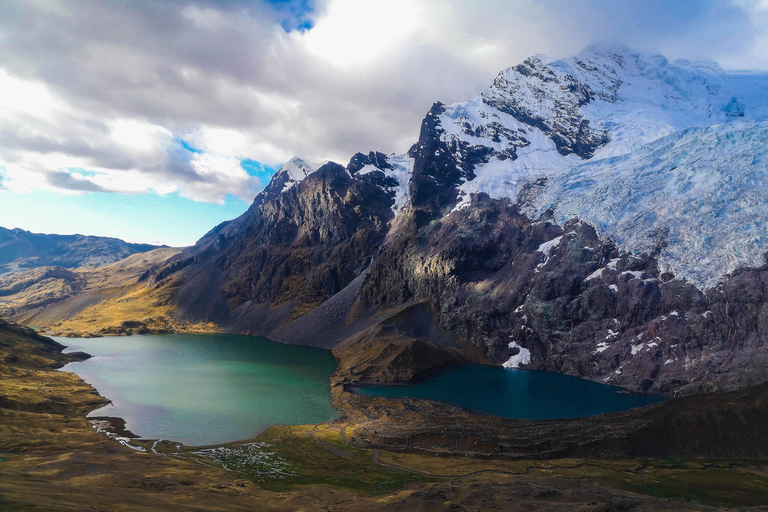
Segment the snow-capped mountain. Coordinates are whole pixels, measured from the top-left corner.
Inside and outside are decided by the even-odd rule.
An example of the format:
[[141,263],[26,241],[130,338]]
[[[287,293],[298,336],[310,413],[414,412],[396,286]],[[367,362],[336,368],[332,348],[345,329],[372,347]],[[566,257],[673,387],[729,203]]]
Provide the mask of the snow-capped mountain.
[[264,193],[276,195],[288,190],[317,170],[321,165],[315,164],[298,157],[294,157],[290,160],[281,166],[272,178]]
[[[765,261],[768,221],[768,74],[724,71],[711,63],[671,62],[660,56],[639,54],[625,48],[592,46],[571,59],[553,60],[538,56],[501,72],[490,88],[465,103],[434,104],[423,119],[418,141],[404,154],[356,153],[345,166],[333,162],[317,165],[296,157],[284,165],[241,217],[215,227],[195,245],[141,276],[172,323],[209,323],[228,332],[267,336],[277,341],[333,348],[348,343],[350,352],[366,354],[373,342],[386,344],[381,372],[394,380],[461,359],[571,374],[640,391],[669,395],[734,389],[768,381],[768,265]],[[24,312],[25,318],[51,318],[50,309]],[[71,297],[75,305],[58,308],[62,316],[79,309],[82,297]],[[124,319],[156,326],[156,317]],[[356,378],[364,379],[370,367],[365,362]]]
[[[554,60],[538,55],[501,72],[490,87],[472,100],[447,106],[437,103],[424,121],[438,138],[428,150],[423,139],[405,155],[390,155],[386,163],[365,168],[391,174],[398,182],[397,212],[405,206],[408,176],[416,160],[444,156],[447,161],[439,173],[428,172],[426,195],[438,195],[432,182],[456,192],[447,194],[445,203],[457,210],[468,205],[472,194],[478,193],[524,201],[526,211],[537,214],[551,207],[561,224],[575,215],[597,227],[600,233],[615,238],[623,249],[639,252],[662,246],[661,266],[704,287],[714,286],[722,275],[741,267],[762,264],[764,251],[759,245],[768,239],[767,207],[760,200],[768,174],[762,148],[767,143],[764,120],[768,119],[768,73],[726,72],[713,62],[669,61],[661,55],[644,55],[620,46],[591,46],[570,59]],[[525,186],[543,179],[547,182],[519,197]]]
[[647,252],[662,243],[661,266],[704,287],[714,286],[721,276],[739,267],[763,264],[764,243],[768,238],[768,207],[762,200],[768,170],[765,155],[766,135],[764,120],[768,118],[768,74],[723,71],[713,62],[670,61],[659,55],[643,55],[622,47],[591,46],[571,59],[551,60],[538,55],[500,73],[491,87],[469,102],[448,106],[440,117],[441,137],[450,147],[469,147],[472,154],[485,154],[458,188],[462,199],[456,207],[466,206],[470,194],[479,192],[517,200],[522,187],[539,177],[549,179],[541,194],[528,205],[528,211],[554,210],[560,223],[576,216],[596,226],[601,233],[615,238],[623,249]]

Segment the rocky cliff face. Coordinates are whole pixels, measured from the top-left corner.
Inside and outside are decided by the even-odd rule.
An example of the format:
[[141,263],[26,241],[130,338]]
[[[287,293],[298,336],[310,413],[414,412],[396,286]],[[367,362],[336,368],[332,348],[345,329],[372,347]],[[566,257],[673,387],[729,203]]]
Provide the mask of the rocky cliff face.
[[370,307],[390,308],[409,300],[426,300],[438,314],[439,327],[481,348],[489,359],[512,366],[565,373],[626,387],[635,391],[669,395],[725,390],[762,382],[768,377],[768,296],[764,293],[768,267],[748,269],[726,277],[722,284],[703,293],[692,284],[659,270],[657,253],[634,254],[620,250],[612,240],[599,238],[593,226],[575,219],[558,226],[549,212],[532,221],[508,201],[476,196],[469,207],[453,213],[410,236],[404,235],[383,250],[374,262],[359,297]]
[[[343,289],[369,265],[377,249],[384,241],[394,202],[389,181],[382,171],[361,173],[359,164],[368,165],[371,156],[357,155],[348,169],[336,163],[328,163],[298,179],[285,183],[281,172],[241,218],[207,236],[195,247],[148,278],[154,282],[180,271],[185,272],[185,284],[180,293],[180,315],[209,319],[225,324],[233,322],[254,307],[268,305],[295,319],[310,311]],[[386,158],[381,154],[378,165],[386,166]]]

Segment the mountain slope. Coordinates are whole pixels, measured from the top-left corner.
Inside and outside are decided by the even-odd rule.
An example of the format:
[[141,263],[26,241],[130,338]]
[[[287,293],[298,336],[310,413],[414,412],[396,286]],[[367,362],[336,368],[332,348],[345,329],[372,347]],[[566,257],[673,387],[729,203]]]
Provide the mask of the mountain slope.
[[118,261],[130,255],[149,251],[157,248],[157,246],[146,244],[133,244],[114,238],[78,235],[56,235],[38,234],[19,229],[10,230],[0,227],[0,273],[18,270],[49,266],[72,268],[83,266],[99,266]]
[[[69,336],[72,331],[91,335],[167,330],[177,327],[168,319],[169,299],[175,289],[172,278],[160,286],[148,288],[145,277],[149,269],[162,264],[177,253],[179,249],[165,247],[144,253],[135,254],[117,262],[97,267],[84,267],[73,269],[66,269],[58,267],[41,267],[0,276],[0,318],[9,319],[29,325],[46,327],[49,331]],[[60,323],[65,320],[68,327],[62,328]]]

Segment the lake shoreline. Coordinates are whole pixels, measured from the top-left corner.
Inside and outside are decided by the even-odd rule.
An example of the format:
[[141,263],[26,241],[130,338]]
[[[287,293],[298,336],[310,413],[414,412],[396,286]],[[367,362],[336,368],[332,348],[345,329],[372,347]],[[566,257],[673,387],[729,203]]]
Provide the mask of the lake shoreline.
[[281,344],[262,338],[233,335],[193,335],[167,334],[135,336],[129,340],[119,337],[92,339],[58,339],[69,345],[67,351],[86,350],[95,356],[84,362],[64,369],[78,375],[111,401],[111,405],[89,413],[90,417],[119,417],[140,439],[164,439],[190,446],[207,446],[256,437],[271,425],[296,425],[330,420],[338,416],[331,404],[329,382],[336,365],[332,353],[322,349]]
[[[545,459],[576,456],[619,458],[681,456],[708,456],[731,457],[738,453],[749,454],[762,449],[744,442],[752,436],[737,429],[730,429],[736,438],[730,447],[716,441],[711,427],[691,436],[683,432],[674,432],[678,445],[657,441],[667,436],[666,425],[677,418],[706,415],[711,411],[738,417],[758,413],[760,400],[754,403],[749,394],[762,393],[767,384],[740,391],[679,398],[626,411],[579,418],[538,420],[522,420],[475,414],[453,405],[415,398],[384,398],[364,396],[347,391],[357,383],[336,360],[336,371],[331,378],[332,407],[355,426],[349,440],[354,446],[433,453],[443,452],[442,445],[451,453],[464,456]],[[733,411],[731,395],[742,397],[744,412]],[[470,433],[479,441],[472,445],[463,445],[459,440],[466,438]],[[604,438],[605,432],[616,432],[617,436],[607,443]],[[648,427],[666,432],[653,436],[647,434]],[[543,448],[544,438],[550,446]],[[381,410],[389,411],[384,417]],[[702,441],[712,437],[712,442]],[[723,432],[716,432],[719,439]]]
[[[611,406],[597,410],[588,409],[583,412],[578,412],[535,414],[531,416],[512,415],[499,408],[487,410],[482,404],[485,395],[494,393],[493,387],[499,387],[500,383],[485,381],[489,385],[488,389],[477,389],[475,397],[469,400],[458,401],[448,396],[431,397],[427,396],[408,396],[396,393],[390,399],[403,399],[433,401],[451,407],[458,408],[480,421],[484,418],[489,417],[524,420],[563,419],[582,418],[647,405],[641,398],[646,398],[648,403],[657,401],[650,397],[627,393],[619,393],[622,389],[615,386],[606,386],[583,379],[553,373],[519,369],[511,370],[488,364],[472,365],[463,364],[446,366],[427,372],[423,372],[409,381],[377,384],[364,384],[356,381],[344,384],[343,389],[349,393],[365,396],[382,396],[386,397],[386,393],[367,394],[366,390],[376,388],[391,388],[394,392],[429,384],[430,379],[442,379],[448,374],[464,371],[479,371],[486,375],[508,374],[511,383],[516,378],[529,375],[547,381],[558,380],[569,381],[562,385],[569,388],[575,385],[591,389],[610,389],[612,394],[621,395],[621,400],[635,399],[631,405]],[[279,421],[260,426],[250,425],[244,428],[253,428],[247,436],[232,435],[227,439],[221,439],[214,442],[193,442],[183,434],[166,429],[163,434],[149,433],[141,425],[142,420],[133,413],[128,412],[121,414],[120,399],[115,403],[106,378],[102,376],[96,381],[85,376],[86,382],[95,387],[101,395],[110,400],[112,404],[90,412],[88,418],[107,421],[115,433],[127,438],[147,440],[162,440],[190,446],[210,447],[255,438],[271,426],[288,424]],[[58,341],[71,344],[64,350],[68,354],[83,348],[82,343],[93,347],[89,350],[97,355],[96,359],[91,361],[91,365],[100,364],[98,347],[107,348],[101,342],[91,338],[81,339],[81,346],[76,343],[77,339],[67,338]],[[304,350],[299,347],[281,344],[264,338],[248,337],[239,337],[235,335],[217,335],[239,339],[248,344],[269,343],[272,347],[295,351]],[[156,334],[145,336],[137,335],[127,344],[132,345],[143,343],[147,340],[174,339],[173,335],[162,335]],[[522,388],[517,395],[511,396],[507,390],[506,398],[498,400],[508,401],[511,407],[519,408],[519,399],[525,399],[526,390]],[[209,337],[201,335],[185,335],[184,339],[194,340],[206,344]],[[82,376],[82,366],[68,366],[64,371],[71,371]],[[333,363],[333,371],[338,372],[341,367],[340,361],[336,358]],[[99,338],[113,342],[125,339],[120,337]],[[216,334],[212,337],[207,349],[216,344]],[[131,423],[134,430],[138,430],[139,434],[133,432],[126,427],[127,423]],[[187,424],[200,419],[193,416],[186,420]],[[473,379],[463,383],[462,388],[472,385]],[[573,396],[573,403],[579,403],[580,396]],[[553,394],[549,401],[543,400],[546,404],[557,397]],[[332,380],[329,372],[328,389]],[[121,435],[120,432],[127,432],[131,435]],[[125,391],[115,394],[120,397]],[[617,397],[613,397],[613,402],[618,402]],[[183,357],[181,351],[177,357]],[[178,378],[184,378],[181,372]],[[150,374],[144,378],[153,378]],[[119,373],[126,370],[122,368]]]

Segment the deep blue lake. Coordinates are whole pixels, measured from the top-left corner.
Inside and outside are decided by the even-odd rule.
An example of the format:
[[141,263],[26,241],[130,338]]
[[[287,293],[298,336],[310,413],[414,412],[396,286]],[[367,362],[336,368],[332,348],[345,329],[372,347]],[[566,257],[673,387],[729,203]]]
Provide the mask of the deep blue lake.
[[509,369],[491,366],[467,365],[453,368],[411,385],[403,386],[362,386],[355,389],[357,393],[368,396],[421,398],[454,404],[474,412],[517,419],[552,419],[581,417],[625,410],[662,401],[663,397],[630,394],[619,388],[560,374],[545,372]]

